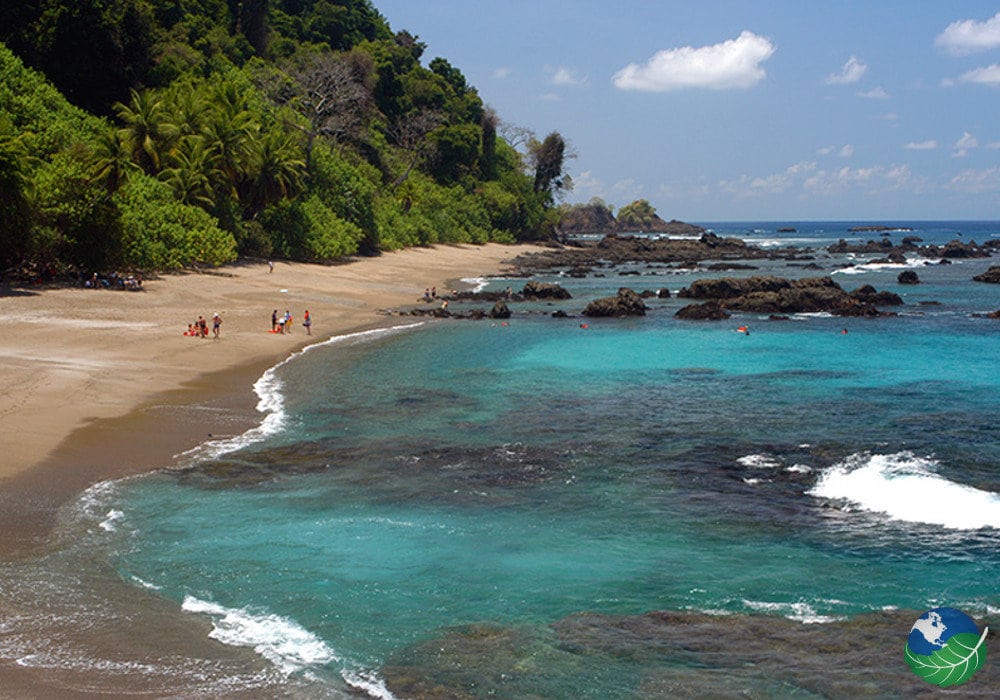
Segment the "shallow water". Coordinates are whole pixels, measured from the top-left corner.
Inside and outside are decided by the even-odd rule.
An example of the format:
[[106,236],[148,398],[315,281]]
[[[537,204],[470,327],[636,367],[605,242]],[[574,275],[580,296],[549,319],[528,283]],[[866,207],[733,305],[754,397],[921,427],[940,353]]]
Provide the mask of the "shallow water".
[[[977,315],[1000,308],[1000,288],[968,281],[990,265],[986,259],[918,267],[923,284],[907,288],[894,283],[898,271],[817,254],[822,263],[848,289],[867,283],[907,295],[899,317],[848,320],[811,314],[776,322],[746,314],[721,323],[683,323],[672,318],[684,299],[649,300],[652,311],[643,319],[551,319],[555,307],[579,314],[588,299],[623,287],[676,289],[707,273],[645,268],[639,277],[553,278],[575,295],[568,303],[519,306],[508,325],[488,321],[426,324],[319,345],[268,372],[257,387],[269,417],[254,433],[189,454],[187,469],[94,488],[68,518],[77,559],[171,605],[180,619],[208,621],[213,639],[254,649],[267,663],[264,679],[233,673],[249,684],[283,682],[292,694],[334,694],[354,688],[373,696],[656,697],[750,694],[849,697],[919,692],[899,654],[915,615],[936,604],[960,607],[986,625],[1000,610],[1000,489],[995,422],[1000,406],[1000,324]],[[845,237],[843,225],[801,226],[794,236],[816,242]],[[798,277],[803,272],[780,262],[763,262],[759,271]],[[826,661],[853,653],[870,660],[847,669]],[[928,243],[954,234],[945,224],[922,231]],[[40,572],[68,565],[53,560],[31,563]],[[754,236],[780,238],[760,223]]]

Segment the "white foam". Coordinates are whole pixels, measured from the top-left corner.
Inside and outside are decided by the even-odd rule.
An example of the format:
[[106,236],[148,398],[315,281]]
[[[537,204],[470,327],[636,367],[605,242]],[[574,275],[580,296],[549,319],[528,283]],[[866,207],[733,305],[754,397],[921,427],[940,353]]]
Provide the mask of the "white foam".
[[795,464],[791,466],[786,468],[786,471],[794,473],[808,473],[812,471],[812,467],[804,464]]
[[365,693],[369,696],[381,700],[396,700],[396,696],[386,687],[384,681],[373,672],[367,671],[344,671],[340,674],[344,680],[349,686]]
[[743,604],[752,610],[761,612],[781,614],[785,618],[798,621],[807,624],[823,624],[833,622],[847,618],[818,614],[812,606],[804,602],[797,602],[791,603],[755,601],[743,599]]
[[340,659],[324,641],[291,619],[276,615],[252,613],[244,609],[229,608],[188,595],[183,601],[182,609],[188,612],[206,614],[212,618],[213,629],[209,636],[225,644],[233,646],[250,647],[288,674],[310,667],[318,667]]
[[776,468],[782,466],[781,461],[773,456],[764,454],[751,454],[737,458],[737,462],[745,467],[754,468]]
[[490,281],[489,278],[483,277],[472,277],[470,278],[461,278],[461,282],[472,286],[472,292],[477,293],[483,291],[488,285]]
[[266,414],[260,424],[237,436],[218,440],[209,440],[174,457],[190,462],[214,459],[256,443],[262,442],[270,436],[280,433],[286,427],[287,419],[284,403],[284,384],[278,376],[278,369],[313,350],[353,340],[395,333],[421,326],[424,321],[387,328],[375,329],[337,336],[308,346],[292,354],[274,366],[265,371],[252,387],[258,396],[257,411]]
[[919,258],[907,258],[905,263],[888,263],[866,262],[861,263],[848,267],[835,270],[830,274],[841,274],[852,275],[863,274],[867,272],[883,270],[899,270],[913,268],[920,268],[925,266],[925,259]]
[[918,457],[908,451],[892,454],[856,453],[843,462],[824,471],[808,494],[819,498],[838,499],[866,511],[882,513],[895,520],[936,525],[951,529],[971,530],[985,528],[1000,528],[1000,494],[953,482],[934,472],[940,466],[936,460]]
[[105,520],[100,523],[100,527],[106,531],[113,532],[117,529],[115,523],[124,517],[124,513],[122,511],[115,509],[108,510]]

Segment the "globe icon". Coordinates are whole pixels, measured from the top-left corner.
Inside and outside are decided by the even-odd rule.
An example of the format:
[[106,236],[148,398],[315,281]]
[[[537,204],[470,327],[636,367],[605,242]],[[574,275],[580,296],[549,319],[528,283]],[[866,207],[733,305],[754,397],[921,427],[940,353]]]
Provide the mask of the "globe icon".
[[986,657],[985,640],[988,628],[980,634],[975,621],[962,611],[948,607],[937,607],[922,614],[913,625],[909,634],[904,654],[904,658],[914,673],[929,682],[944,687],[961,684],[968,680],[982,665]]

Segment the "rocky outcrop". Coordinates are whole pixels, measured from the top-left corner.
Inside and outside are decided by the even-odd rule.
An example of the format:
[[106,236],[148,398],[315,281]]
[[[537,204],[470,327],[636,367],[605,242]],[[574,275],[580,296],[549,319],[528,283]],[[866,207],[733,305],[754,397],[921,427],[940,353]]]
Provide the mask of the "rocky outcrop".
[[911,285],[919,284],[920,282],[919,278],[916,272],[912,270],[903,270],[897,277],[898,284]]
[[634,290],[627,288],[620,288],[616,296],[600,298],[589,303],[583,313],[585,316],[596,317],[616,317],[638,315],[645,315],[647,308],[641,297]]
[[511,317],[511,313],[507,305],[504,301],[497,301],[488,314],[490,318],[497,319],[508,319]]
[[590,272],[597,268],[639,263],[684,265],[691,268],[701,260],[801,259],[802,249],[791,247],[778,249],[753,246],[738,238],[717,236],[713,233],[706,233],[697,238],[673,239],[667,238],[653,239],[646,237],[610,234],[598,241],[577,241],[559,248],[519,256],[514,262],[522,273],[542,272],[557,268]]
[[973,241],[965,242],[957,240],[950,241],[943,246],[935,245],[918,246],[920,239],[916,237],[906,237],[899,245],[895,245],[889,238],[884,238],[878,241],[870,240],[864,243],[848,243],[843,239],[827,248],[828,252],[836,254],[880,254],[888,256],[895,254],[899,260],[904,260],[907,253],[918,255],[922,257],[936,259],[957,259],[990,257],[994,251],[1000,250],[1000,239],[992,239],[981,245]]
[[654,209],[641,200],[621,209],[620,216],[616,218],[609,207],[601,203],[572,206],[564,211],[559,228],[561,236],[570,236],[586,234],[596,234],[638,232],[671,235],[698,236],[706,232],[705,228],[673,219],[666,221],[656,214]]
[[996,284],[1000,284],[1000,266],[992,266],[985,272],[972,278],[975,281]]
[[[774,314],[825,312],[846,316],[872,316],[881,314],[876,305],[893,305],[903,303],[897,294],[877,292],[874,288],[862,288],[850,294],[845,291],[830,277],[821,277],[792,280],[771,276],[756,276],[748,278],[724,278],[712,280],[698,280],[678,292],[678,297],[716,301],[722,311],[737,311]],[[703,315],[714,312],[714,308],[701,305],[705,308],[687,307],[677,314],[679,318],[710,318]]]
[[726,312],[719,301],[715,300],[703,303],[687,305],[674,314],[676,318],[684,320],[724,320],[730,318],[730,314]]
[[887,306],[902,305],[903,301],[900,296],[892,292],[885,291],[879,292],[873,285],[866,284],[850,293],[853,298],[862,303],[877,306]]
[[563,300],[572,298],[570,293],[559,285],[554,283],[546,283],[532,280],[525,284],[520,295],[526,300]]

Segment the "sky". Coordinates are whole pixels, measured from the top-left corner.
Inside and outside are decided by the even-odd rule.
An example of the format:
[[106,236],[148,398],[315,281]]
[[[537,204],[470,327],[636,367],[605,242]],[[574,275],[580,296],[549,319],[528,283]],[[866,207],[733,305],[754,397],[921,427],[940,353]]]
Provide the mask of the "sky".
[[423,64],[440,55],[461,71],[503,122],[533,131],[539,139],[556,130],[568,142],[572,156],[564,165],[575,185],[564,201],[584,204],[596,196],[615,209],[638,199],[647,199],[663,218],[697,221],[1000,219],[1000,1],[944,0],[492,0],[372,0],[394,31],[407,30],[426,44]]

